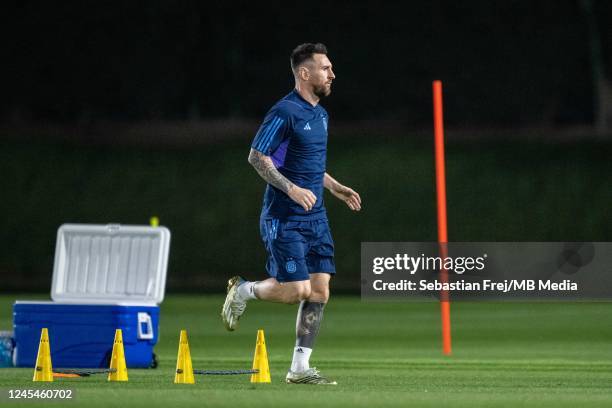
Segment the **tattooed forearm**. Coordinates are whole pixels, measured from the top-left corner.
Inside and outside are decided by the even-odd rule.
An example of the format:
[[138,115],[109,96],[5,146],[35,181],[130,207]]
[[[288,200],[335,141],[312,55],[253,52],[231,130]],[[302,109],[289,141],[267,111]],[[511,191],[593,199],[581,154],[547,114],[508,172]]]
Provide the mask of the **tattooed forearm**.
[[268,183],[286,193],[293,187],[293,184],[276,169],[270,157],[265,155],[257,150],[251,149],[248,160],[262,178]]

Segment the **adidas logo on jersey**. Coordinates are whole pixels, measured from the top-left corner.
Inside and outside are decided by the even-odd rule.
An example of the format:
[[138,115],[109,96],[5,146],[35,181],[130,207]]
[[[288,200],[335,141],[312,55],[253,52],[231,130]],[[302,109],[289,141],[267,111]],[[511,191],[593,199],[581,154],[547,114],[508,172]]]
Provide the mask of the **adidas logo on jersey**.
[[311,128],[308,122],[307,122],[305,126],[304,125],[304,130],[311,130]]

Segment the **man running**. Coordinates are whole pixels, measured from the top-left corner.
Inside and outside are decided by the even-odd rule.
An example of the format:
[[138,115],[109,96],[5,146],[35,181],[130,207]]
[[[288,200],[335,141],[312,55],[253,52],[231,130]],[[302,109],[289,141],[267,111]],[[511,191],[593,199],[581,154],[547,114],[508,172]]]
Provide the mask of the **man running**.
[[355,212],[361,209],[360,195],[352,189],[341,184],[326,172],[327,131],[329,118],[325,109],[319,105],[320,99],[330,95],[332,82],[335,78],[325,45],[308,43],[295,47],[290,58],[291,66],[295,79],[295,89],[275,104],[267,114],[252,143],[248,161],[268,184],[265,192],[260,222],[260,231],[268,256],[266,268],[270,278],[262,281],[250,282],[237,275],[229,280],[227,296],[222,311],[222,318],[226,328],[231,331],[235,329],[248,301],[254,299],[291,304],[300,302],[296,325],[296,342],[291,366],[285,382],[295,384],[337,384],[320,374],[317,369],[308,365],[329,295],[329,280],[335,272],[334,246],[323,201],[323,188],[327,189]]

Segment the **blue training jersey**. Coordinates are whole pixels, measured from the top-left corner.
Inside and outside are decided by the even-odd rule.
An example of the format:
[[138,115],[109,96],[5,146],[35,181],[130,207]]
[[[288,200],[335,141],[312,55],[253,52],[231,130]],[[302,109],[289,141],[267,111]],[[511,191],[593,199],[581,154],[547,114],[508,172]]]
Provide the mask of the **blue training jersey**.
[[273,163],[280,173],[297,186],[311,190],[318,199],[311,211],[306,211],[299,205],[291,200],[284,192],[268,184],[265,192],[261,217],[266,218],[275,218],[287,220],[302,221],[326,218],[326,212],[323,202],[323,181],[326,165],[328,115],[325,109],[318,104],[314,107],[300,96],[294,89],[292,92],[280,100],[269,110],[252,143],[252,148],[272,158]]

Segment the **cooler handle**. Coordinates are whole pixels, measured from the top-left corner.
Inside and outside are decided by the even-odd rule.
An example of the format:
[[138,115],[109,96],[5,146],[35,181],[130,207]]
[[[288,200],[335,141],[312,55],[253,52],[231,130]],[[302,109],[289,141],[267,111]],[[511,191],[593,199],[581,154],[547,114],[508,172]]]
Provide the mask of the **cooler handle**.
[[[139,312],[137,316],[138,320],[138,338],[148,340],[153,339],[154,335],[151,316],[145,312]],[[143,332],[143,327],[146,323],[146,331]]]

